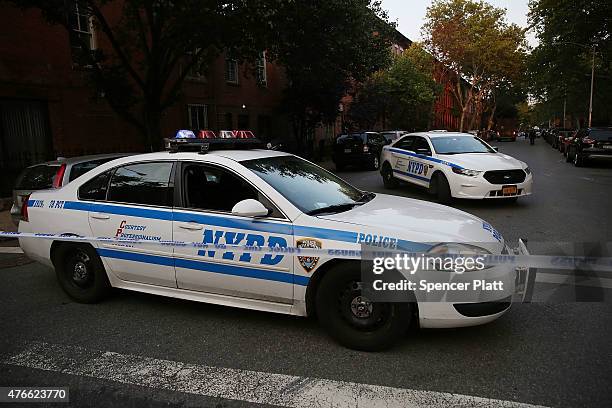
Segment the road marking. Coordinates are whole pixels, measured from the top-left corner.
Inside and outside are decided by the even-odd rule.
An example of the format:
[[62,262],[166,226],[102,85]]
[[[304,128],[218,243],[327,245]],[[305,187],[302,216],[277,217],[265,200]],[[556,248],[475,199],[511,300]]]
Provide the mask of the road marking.
[[536,406],[522,403],[449,393],[415,390],[262,372],[191,364],[98,350],[92,350],[77,346],[35,342],[27,345],[24,350],[6,358],[2,363],[18,366],[89,377],[129,384],[211,397],[296,408],[349,407],[429,407],[481,407],[530,408]]
[[19,247],[0,247],[0,253],[15,254],[19,254],[23,253],[23,250]]
[[[544,273],[538,272],[536,276],[536,282],[555,284],[562,284],[576,286],[585,286],[612,289],[612,279],[606,278],[581,278],[580,276],[559,274]],[[581,279],[583,280],[576,280]]]

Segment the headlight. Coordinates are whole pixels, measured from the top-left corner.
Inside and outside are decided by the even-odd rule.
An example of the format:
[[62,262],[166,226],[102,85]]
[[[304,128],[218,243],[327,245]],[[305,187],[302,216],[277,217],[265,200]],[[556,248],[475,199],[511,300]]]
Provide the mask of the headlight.
[[[435,270],[459,273],[481,270],[490,268],[493,265],[485,265],[481,258],[480,262],[472,262],[468,265],[464,261],[460,262],[455,260],[462,258],[470,258],[476,260],[477,258],[491,255],[491,252],[486,249],[474,245],[457,243],[443,243],[434,246],[427,252],[427,256],[437,258],[443,258],[442,267],[437,267]],[[453,259],[453,261],[448,261],[448,259]]]
[[529,167],[526,167],[524,170],[527,175],[531,174],[531,171]]
[[483,171],[479,171],[467,169],[462,169],[454,167],[452,167],[452,171],[457,174],[459,174],[472,177],[478,176]]

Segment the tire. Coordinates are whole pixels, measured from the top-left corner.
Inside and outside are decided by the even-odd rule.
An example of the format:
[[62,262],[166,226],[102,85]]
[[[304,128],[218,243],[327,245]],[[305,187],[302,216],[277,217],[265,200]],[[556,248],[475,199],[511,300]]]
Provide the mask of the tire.
[[398,185],[398,180],[393,176],[393,172],[391,167],[389,163],[385,162],[383,165],[381,172],[381,175],[383,179],[383,183],[385,188],[391,189],[395,189]]
[[430,183],[429,192],[436,196],[438,202],[443,204],[447,204],[452,201],[452,197],[449,184],[445,176],[440,173],[436,173]]
[[374,155],[374,156],[371,162],[370,167],[373,170],[378,170],[380,166],[380,160],[378,156],[379,155]]
[[110,289],[110,284],[105,270],[101,260],[98,255],[92,247],[88,245],[62,245],[56,250],[58,251],[55,255],[55,266],[56,274],[59,284],[69,297],[80,303],[96,303],[103,299],[108,293]]
[[576,152],[575,151],[573,158],[573,163],[575,167],[583,167],[585,161],[583,157]]
[[382,303],[370,302],[363,292],[360,285],[361,273],[359,265],[355,263],[344,263],[336,266],[328,271],[322,279],[318,287],[315,297],[316,312],[320,323],[330,336],[340,344],[351,349],[366,351],[380,351],[392,347],[406,332],[410,324],[413,305],[407,302],[396,302]]
[[564,155],[566,159],[566,162],[569,163],[573,161],[573,156],[571,155],[572,149],[570,148],[566,148],[568,149],[565,149]]

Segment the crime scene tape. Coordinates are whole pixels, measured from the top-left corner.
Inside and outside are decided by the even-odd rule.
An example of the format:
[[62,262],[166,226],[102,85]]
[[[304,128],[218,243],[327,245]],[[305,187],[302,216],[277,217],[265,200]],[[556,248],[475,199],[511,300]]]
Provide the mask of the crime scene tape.
[[[383,257],[416,257],[429,256],[423,252],[412,252],[395,249],[387,249],[368,247],[357,244],[360,248],[351,249],[343,248],[318,248],[270,246],[256,246],[221,244],[210,244],[202,242],[191,242],[167,240],[148,240],[114,237],[87,237],[63,234],[14,232],[8,231],[0,231],[0,237],[13,238],[26,238],[52,240],[60,240],[66,242],[85,242],[89,243],[98,242],[104,245],[128,247],[136,245],[174,247],[184,248],[189,247],[201,250],[218,251],[228,251],[238,253],[257,253],[296,256],[309,256],[361,260],[371,260]],[[551,256],[547,255],[513,254],[493,254],[480,256],[486,265],[509,265],[527,268],[574,270],[583,269],[598,271],[612,272],[612,257]],[[459,255],[447,254],[443,257],[467,257]],[[438,257],[441,255],[434,255],[431,257]]]

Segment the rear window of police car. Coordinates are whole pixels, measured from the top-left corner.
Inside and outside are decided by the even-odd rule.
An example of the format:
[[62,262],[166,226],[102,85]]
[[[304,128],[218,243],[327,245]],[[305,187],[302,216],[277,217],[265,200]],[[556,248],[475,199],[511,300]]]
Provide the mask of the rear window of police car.
[[45,164],[30,167],[24,170],[24,171],[18,180],[15,189],[18,190],[35,190],[48,189],[52,188],[54,179],[60,166],[59,164],[55,165],[49,165]]

